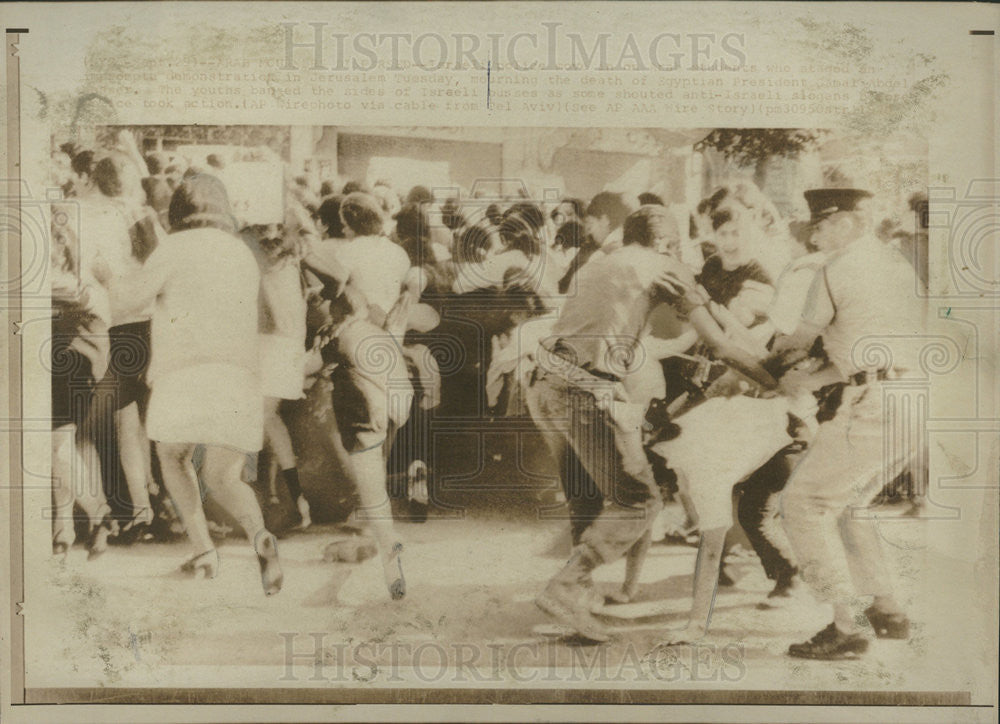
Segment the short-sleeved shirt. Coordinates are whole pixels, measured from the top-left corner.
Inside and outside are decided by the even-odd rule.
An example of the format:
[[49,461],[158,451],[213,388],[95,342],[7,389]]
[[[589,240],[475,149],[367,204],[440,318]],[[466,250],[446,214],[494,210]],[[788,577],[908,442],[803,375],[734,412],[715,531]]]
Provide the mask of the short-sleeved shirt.
[[335,260],[348,271],[352,284],[365,298],[370,306],[375,307],[373,318],[384,318],[396,303],[410,267],[409,257],[399,245],[382,236],[368,236],[345,240],[332,240],[316,246],[315,252],[327,247]]
[[775,286],[775,295],[768,310],[768,318],[777,332],[790,335],[794,332],[801,319],[812,284],[826,261],[826,255],[822,252],[815,252],[793,261],[780,275]]
[[913,371],[918,368],[913,341],[923,331],[921,300],[918,296],[914,270],[896,250],[873,237],[867,237],[853,243],[829,259],[826,265],[813,282],[803,317],[809,324],[823,329],[822,334],[825,349],[830,359],[844,376],[848,376],[871,367]]
[[725,306],[729,304],[740,292],[744,283],[748,280],[770,285],[772,282],[770,277],[756,261],[750,261],[734,269],[728,270],[724,268],[721,258],[717,256],[713,256],[705,262],[701,272],[696,279],[705,288],[712,300]]
[[648,248],[633,244],[592,259],[579,270],[576,291],[566,302],[551,334],[574,352],[576,364],[584,368],[616,376],[624,374],[639,342],[647,331],[651,311],[658,304],[671,303],[687,314],[686,302],[656,281],[669,272],[688,285],[694,285],[693,273],[677,259]]

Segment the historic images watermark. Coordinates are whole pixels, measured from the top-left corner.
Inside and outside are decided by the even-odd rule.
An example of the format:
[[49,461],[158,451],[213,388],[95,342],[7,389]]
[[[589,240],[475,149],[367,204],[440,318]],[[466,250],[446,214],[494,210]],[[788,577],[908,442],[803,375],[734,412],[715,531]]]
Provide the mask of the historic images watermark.
[[571,647],[544,641],[528,641],[516,643],[463,642],[338,641],[330,632],[278,632],[284,648],[284,670],[279,682],[393,684],[411,683],[440,686],[460,684],[597,684],[701,682],[735,683],[743,680],[748,672],[742,643],[698,644],[680,647],[656,646],[647,650],[630,642],[621,647]]
[[642,36],[606,33],[586,34],[570,31],[561,22],[542,22],[540,28],[513,33],[340,33],[337,24],[325,22],[283,22],[285,57],[280,70],[339,70],[368,71],[380,68],[391,70],[419,69],[494,70],[596,71],[625,70],[645,71],[700,70],[718,71],[740,69],[747,61],[746,38],[742,33],[728,32],[677,33],[667,30]]

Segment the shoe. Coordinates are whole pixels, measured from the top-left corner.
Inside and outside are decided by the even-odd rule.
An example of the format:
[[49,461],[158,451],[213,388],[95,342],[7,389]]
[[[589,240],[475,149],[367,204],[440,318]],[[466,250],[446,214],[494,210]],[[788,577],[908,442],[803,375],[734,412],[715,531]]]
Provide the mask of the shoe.
[[296,501],[296,505],[301,518],[298,528],[305,529],[310,527],[312,523],[310,515],[310,506],[304,495],[300,495]]
[[535,600],[536,604],[542,611],[573,630],[581,639],[595,643],[605,643],[611,639],[610,633],[601,623],[594,618],[588,606],[589,598],[586,587],[552,580]]
[[767,595],[765,600],[757,604],[756,608],[759,610],[769,610],[783,607],[795,598],[795,592],[800,588],[799,579],[794,572],[790,575],[778,577],[774,587]]
[[256,552],[261,573],[261,580],[263,589],[267,597],[276,594],[282,589],[283,577],[278,558],[277,541],[273,534],[263,529],[257,535],[254,542],[254,547]]
[[871,606],[864,612],[878,638],[904,640],[909,638],[910,620],[902,613],[891,613],[879,610],[875,606]]
[[832,623],[815,635],[807,642],[791,645],[788,650],[789,655],[794,657],[821,660],[838,660],[854,658],[866,652],[869,646],[869,640],[861,634],[848,634],[841,631],[837,628],[835,623]]
[[110,514],[106,514],[98,525],[93,529],[88,544],[88,560],[92,560],[103,554],[108,549],[108,538],[117,533],[117,524],[111,519]]
[[401,561],[401,553],[403,549],[402,543],[396,542],[392,547],[388,557],[382,561],[383,569],[385,580],[390,596],[394,600],[400,600],[404,598],[406,594],[406,586]]
[[429,470],[426,464],[420,460],[414,460],[410,465],[407,471],[407,505],[411,522],[424,523],[427,519],[429,507]]
[[52,543],[52,551],[54,556],[65,560],[68,556],[69,551],[73,543],[73,536],[69,535],[71,529],[67,527],[56,533],[53,538]]
[[136,526],[148,526],[153,522],[154,516],[153,511],[151,507],[144,507],[135,511],[135,512],[131,520],[124,526],[123,530],[127,531]]
[[216,577],[220,565],[217,550],[213,548],[198,555],[188,560],[180,567],[180,571],[188,576],[195,578],[199,578],[212,579]]
[[147,507],[141,509],[136,512],[131,520],[122,527],[119,537],[120,543],[129,544],[137,542],[148,542],[153,540],[154,536],[152,530],[152,525],[155,519],[151,508]]

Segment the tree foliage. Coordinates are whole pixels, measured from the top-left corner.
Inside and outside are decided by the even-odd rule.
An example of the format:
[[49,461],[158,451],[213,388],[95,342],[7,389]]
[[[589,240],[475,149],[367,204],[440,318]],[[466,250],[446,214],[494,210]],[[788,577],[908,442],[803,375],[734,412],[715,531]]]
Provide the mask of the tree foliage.
[[788,158],[797,158],[801,152],[815,149],[828,132],[823,130],[809,129],[727,129],[714,129],[714,130],[695,146],[696,150],[712,148],[723,154],[726,159],[742,166],[754,166],[776,156]]

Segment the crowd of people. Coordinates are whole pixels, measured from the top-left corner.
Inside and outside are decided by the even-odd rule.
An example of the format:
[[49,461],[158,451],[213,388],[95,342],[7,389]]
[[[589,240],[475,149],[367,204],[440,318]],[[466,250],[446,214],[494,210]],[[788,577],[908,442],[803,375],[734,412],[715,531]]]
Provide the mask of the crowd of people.
[[[414,417],[432,416],[451,401],[433,341],[448,299],[471,297],[491,311],[478,375],[490,415],[530,417],[541,433],[558,468],[574,546],[569,561],[538,596],[538,606],[587,642],[607,641],[601,607],[630,601],[665,501],[683,510],[682,532],[698,531],[699,550],[689,627],[664,634],[673,644],[700,638],[708,628],[727,535],[736,515],[774,587],[762,606],[779,607],[803,581],[834,607],[834,622],[810,640],[790,647],[790,655],[831,660],[862,654],[872,636],[906,639],[910,623],[893,593],[871,522],[850,512],[867,505],[910,468],[909,456],[885,460],[880,385],[916,369],[903,350],[875,363],[857,356],[857,341],[920,331],[913,269],[891,242],[876,237],[868,191],[844,188],[807,190],[808,224],[791,225],[761,190],[745,179],[723,184],[690,210],[650,192],[634,195],[609,191],[545,204],[520,195],[447,195],[418,185],[401,194],[391,183],[296,176],[286,182],[283,218],[256,224],[234,216],[225,181],[226,158],[212,153],[202,165],[175,153],[140,153],[131,133],[120,132],[113,148],[83,149],[66,143],[52,154],[57,181],[80,214],[76,227],[53,206],[53,552],[63,555],[75,541],[74,509],[85,512],[89,554],[100,556],[112,536],[132,543],[183,530],[195,553],[181,568],[190,575],[214,576],[220,563],[203,507],[203,489],[239,523],[258,557],[265,594],[277,593],[283,584],[277,541],[260,506],[284,484],[305,528],[313,512],[298,479],[295,441],[282,414],[283,401],[301,399],[311,388],[329,396],[333,414],[323,431],[347,479],[329,481],[357,490],[356,519],[373,532],[390,597],[404,598],[403,548],[387,489],[387,468],[397,431]],[[621,591],[599,595],[591,572],[625,556],[628,570]],[[122,469],[127,515],[115,515],[101,478],[101,466]],[[409,451],[410,495],[427,501],[427,469],[418,450]]]

